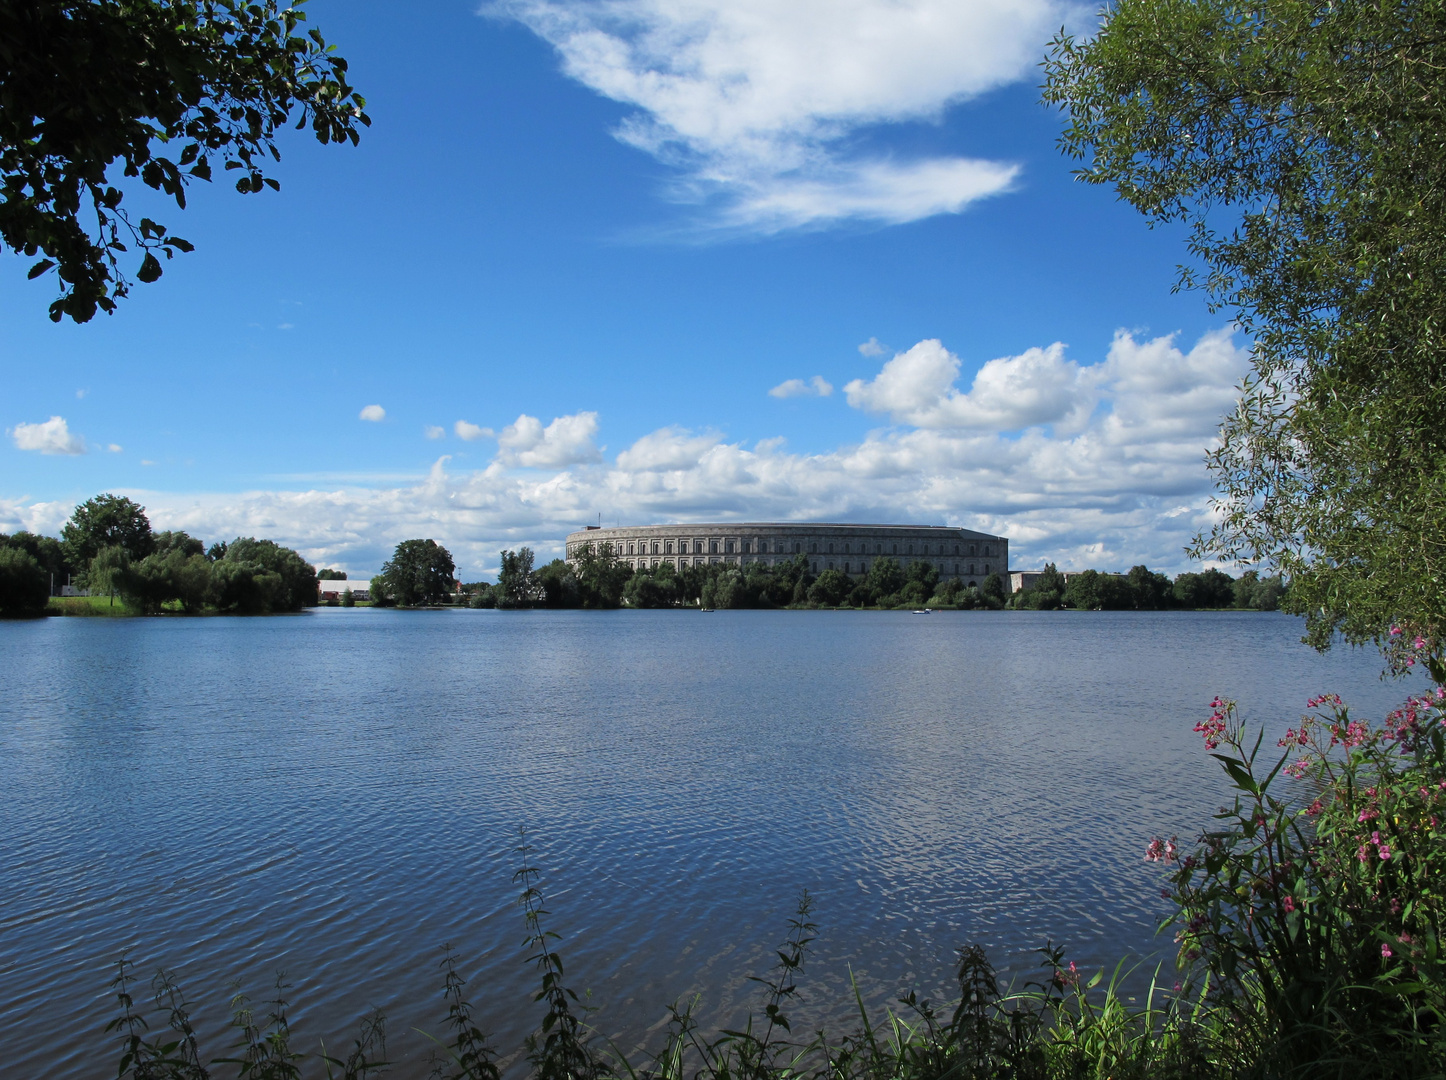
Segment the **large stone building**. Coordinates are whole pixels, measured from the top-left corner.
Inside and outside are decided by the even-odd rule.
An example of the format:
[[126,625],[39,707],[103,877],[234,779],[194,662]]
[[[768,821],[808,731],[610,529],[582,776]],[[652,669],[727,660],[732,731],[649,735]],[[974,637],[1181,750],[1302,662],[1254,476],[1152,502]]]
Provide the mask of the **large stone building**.
[[738,565],[759,562],[772,566],[806,554],[814,574],[833,568],[854,576],[865,574],[874,559],[887,555],[905,566],[918,559],[934,564],[942,577],[959,577],[967,584],[980,584],[989,573],[1008,574],[1008,539],[960,528],[936,526],[873,525],[791,522],[765,523],[684,524],[610,528],[590,527],[567,536],[567,559],[572,560],[588,545],[599,551],[607,543],[621,560],[636,569],[669,563],[678,568],[713,564]]

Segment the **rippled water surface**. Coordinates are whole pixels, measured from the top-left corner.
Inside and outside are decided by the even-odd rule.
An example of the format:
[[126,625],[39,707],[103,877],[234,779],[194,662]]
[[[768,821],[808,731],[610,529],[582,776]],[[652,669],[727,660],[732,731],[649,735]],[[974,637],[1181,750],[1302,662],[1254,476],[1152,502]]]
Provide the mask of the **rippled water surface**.
[[9,1076],[111,1076],[109,968],[124,951],[145,971],[173,967],[204,1020],[205,1054],[224,1056],[222,1021],[234,980],[262,1000],[278,968],[287,971],[300,1042],[340,1047],[356,1017],[374,1005],[387,1010],[398,1076],[424,1076],[427,1044],[411,1027],[440,1032],[439,946],[454,945],[484,1026],[512,1049],[536,1021],[512,879],[519,826],[534,842],[570,982],[591,992],[596,1026],[631,1045],[661,1023],[666,1003],[696,993],[709,1021],[735,1023],[756,996],[746,976],[766,970],[800,888],[813,892],[820,932],[804,979],[807,1019],[841,1021],[850,967],[879,1006],[907,987],[944,995],[953,946],[982,941],[1004,969],[1024,971],[1047,938],[1094,966],[1155,948],[1158,885],[1139,854],[1151,833],[1194,835],[1220,800],[1223,788],[1191,729],[1217,691],[1273,725],[1296,718],[1309,694],[1331,688],[1378,715],[1407,689],[1379,681],[1375,654],[1339,650],[1322,659],[1299,645],[1295,619],[1250,613],[1148,613],[432,612],[321,610],[298,617],[0,622],[0,1007]]

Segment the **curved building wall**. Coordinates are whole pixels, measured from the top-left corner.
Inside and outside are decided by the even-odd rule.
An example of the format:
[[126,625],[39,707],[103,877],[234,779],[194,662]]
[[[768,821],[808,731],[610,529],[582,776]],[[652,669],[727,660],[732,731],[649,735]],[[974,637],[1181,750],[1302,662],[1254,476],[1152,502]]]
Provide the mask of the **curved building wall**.
[[1008,573],[1008,539],[961,528],[930,526],[793,523],[716,523],[585,529],[567,536],[567,557],[570,561],[589,544],[596,550],[609,543],[621,561],[637,569],[668,562],[679,569],[712,564],[739,565],[760,562],[770,566],[793,560],[799,553],[807,556],[814,574],[833,568],[854,576],[864,575],[875,558],[888,555],[904,566],[919,559],[934,564],[942,577],[960,577],[967,584],[980,584],[988,573]]

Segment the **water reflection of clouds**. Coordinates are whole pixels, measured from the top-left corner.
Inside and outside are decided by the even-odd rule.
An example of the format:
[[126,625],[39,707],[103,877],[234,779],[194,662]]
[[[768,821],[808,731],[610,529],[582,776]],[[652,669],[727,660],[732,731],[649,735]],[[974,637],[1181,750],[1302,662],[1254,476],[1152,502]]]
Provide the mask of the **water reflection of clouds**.
[[[515,1043],[531,1019],[516,1008],[530,985],[512,879],[518,825],[530,827],[575,985],[594,989],[604,1031],[635,1035],[660,1020],[665,1003],[698,990],[704,1017],[736,1021],[781,937],[798,887],[817,893],[820,930],[798,1021],[812,1023],[846,1000],[850,965],[877,1005],[908,985],[944,993],[954,945],[983,940],[1017,972],[1048,936],[1091,963],[1151,945],[1153,876],[1138,856],[1152,832],[1192,833],[1218,801],[1219,783],[1189,726],[1215,691],[1234,692],[1249,714],[1291,720],[1308,694],[1338,687],[1377,713],[1401,696],[1364,653],[1318,658],[1293,643],[1297,625],[1281,615],[898,614],[617,612],[392,612],[352,610],[291,619],[149,620],[0,625],[0,767],[18,850],[0,870],[0,925],[13,957],[0,974],[0,1012],[21,1041],[16,1062],[51,1061],[43,1030],[100,1031],[105,965],[126,944],[140,962],[178,965],[193,995],[213,1005],[234,977],[260,992],[278,965],[292,972],[300,1022],[332,1043],[370,1003],[388,1008],[396,1031],[437,1027],[437,946],[457,945],[481,1011],[502,1043]],[[94,1044],[81,1039],[50,1073],[64,1078],[94,1071]]]

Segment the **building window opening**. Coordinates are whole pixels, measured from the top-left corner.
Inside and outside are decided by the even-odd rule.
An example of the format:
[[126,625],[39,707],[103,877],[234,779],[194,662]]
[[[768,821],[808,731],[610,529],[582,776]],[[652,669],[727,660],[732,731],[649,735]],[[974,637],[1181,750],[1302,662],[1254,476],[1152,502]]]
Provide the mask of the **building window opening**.
[[898,544],[891,544],[891,554],[898,554]]
[[673,552],[673,542],[668,540],[665,544],[665,553],[670,554]]
[[983,569],[983,573],[987,576],[990,572],[990,568],[989,564],[984,564]]
[[834,546],[831,542],[828,546],[828,551],[831,555],[834,551]]
[[988,556],[991,554],[989,545],[985,544],[983,550],[983,555]]
[[725,553],[732,553],[734,550],[734,543],[731,539],[725,542]]
[[710,554],[716,554],[718,550],[717,540],[713,540],[709,542],[709,550]]

